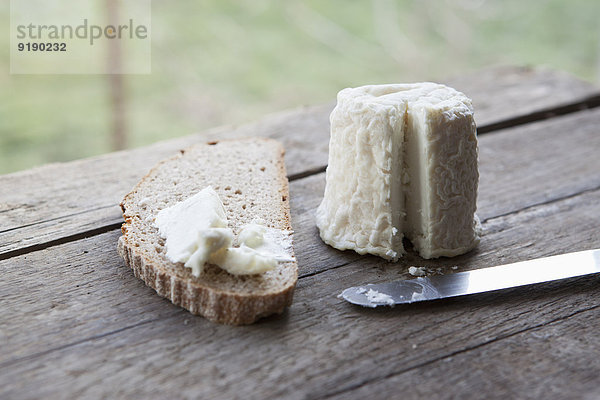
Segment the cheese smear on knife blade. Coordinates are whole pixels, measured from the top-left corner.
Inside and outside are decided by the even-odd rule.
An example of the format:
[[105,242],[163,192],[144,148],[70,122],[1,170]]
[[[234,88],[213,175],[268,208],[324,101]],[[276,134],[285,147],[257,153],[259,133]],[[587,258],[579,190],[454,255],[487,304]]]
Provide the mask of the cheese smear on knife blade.
[[402,239],[407,236],[421,256],[425,259],[463,254],[478,244],[478,220],[475,215],[478,180],[476,128],[471,101],[462,93],[443,85],[427,82],[410,84],[375,85],[344,89],[339,92],[336,106],[330,117],[331,133],[324,199],[317,210],[317,225],[324,242],[340,250],[351,249],[361,254],[369,253],[395,261],[404,254]]

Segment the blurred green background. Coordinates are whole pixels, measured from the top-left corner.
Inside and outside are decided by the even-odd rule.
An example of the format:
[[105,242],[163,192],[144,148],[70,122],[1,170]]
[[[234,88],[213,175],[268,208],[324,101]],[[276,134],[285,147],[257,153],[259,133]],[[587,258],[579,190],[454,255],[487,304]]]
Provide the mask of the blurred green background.
[[[539,65],[565,70],[583,79],[597,83],[600,78],[600,1],[579,0],[507,1],[462,0],[458,1],[377,0],[371,1],[338,0],[334,1],[224,1],[220,0],[186,1],[152,0],[152,74],[123,76],[124,105],[120,111],[125,119],[126,147],[135,147],[163,139],[185,135],[223,124],[237,124],[255,119],[264,114],[302,105],[332,101],[340,88],[365,84],[439,79],[498,64]],[[71,160],[115,150],[112,144],[114,110],[111,104],[109,75],[9,75],[9,36],[0,36],[2,43],[0,86],[0,173],[11,172],[50,162]],[[9,26],[9,1],[0,3],[0,20],[4,26]]]

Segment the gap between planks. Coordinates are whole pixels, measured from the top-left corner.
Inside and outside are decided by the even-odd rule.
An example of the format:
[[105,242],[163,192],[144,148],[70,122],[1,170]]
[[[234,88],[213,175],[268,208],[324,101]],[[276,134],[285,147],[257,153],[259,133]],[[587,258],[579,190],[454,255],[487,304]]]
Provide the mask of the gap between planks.
[[568,194],[544,201],[537,203],[531,204],[509,212],[503,213],[486,218],[481,221],[482,224],[501,218],[520,213],[538,207],[552,204],[558,202],[576,197],[585,194],[593,192],[600,190],[600,186],[595,186],[597,187],[583,189],[573,193]]
[[[483,125],[477,128],[478,135],[493,132],[500,130],[550,119],[555,117],[583,111],[595,108],[600,107],[600,95],[593,95],[585,98],[584,100],[564,105],[544,109],[524,115],[511,118],[494,123]],[[5,252],[0,254],[0,261],[71,242],[108,232],[112,230],[120,229],[122,222],[120,221],[75,234],[62,237],[50,241],[29,246]],[[327,165],[317,167],[298,173],[287,176],[290,182],[319,174],[325,172]],[[48,220],[40,221],[26,225],[9,229],[16,230],[25,227],[44,223],[94,211],[107,208],[114,207],[114,205],[107,205],[84,211],[78,213],[70,214]],[[576,196],[586,191],[579,192],[570,194],[569,196]],[[541,203],[528,206],[533,207],[541,205],[545,203]],[[549,202],[565,198],[561,198],[549,200]],[[522,211],[521,209],[510,212],[512,213]],[[586,190],[597,190],[595,188]]]
[[123,221],[102,226],[97,228],[71,235],[66,236],[53,240],[13,250],[0,254],[0,261],[42,250],[55,246],[73,242],[119,229],[121,228]]
[[515,117],[494,123],[488,124],[477,128],[478,134],[482,134],[494,131],[508,128],[548,119],[559,116],[600,107],[600,95],[591,95],[581,101],[565,105],[543,109],[538,111]]

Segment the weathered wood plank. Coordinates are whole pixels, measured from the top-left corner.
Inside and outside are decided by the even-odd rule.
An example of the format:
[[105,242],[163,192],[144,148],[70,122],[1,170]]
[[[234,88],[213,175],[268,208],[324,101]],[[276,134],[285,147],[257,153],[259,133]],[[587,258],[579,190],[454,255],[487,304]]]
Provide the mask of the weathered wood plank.
[[[116,330],[131,329],[139,324],[150,325],[149,320],[179,315],[182,311],[161,300],[130,276],[112,249],[119,232],[112,232],[83,242],[87,244],[74,255],[63,247],[35,253],[2,262],[5,287],[0,288],[3,297],[18,302],[7,307],[2,321],[13,321],[25,318],[24,324],[28,332],[36,332],[40,337],[35,340],[21,334],[24,326],[2,323],[4,337],[19,338],[22,342],[9,342],[9,348],[18,350],[10,359],[23,357],[96,336],[104,336]],[[538,217],[537,225],[530,225],[528,220],[517,222],[510,216],[491,219],[485,224],[486,236],[477,251],[459,258],[424,263],[433,267],[459,264],[468,268],[529,257],[536,245],[531,238],[539,239],[538,248],[540,255],[572,250],[573,241],[582,244],[598,242],[596,227],[598,221],[588,217],[599,214],[597,210],[571,202],[579,197],[565,199],[562,209],[550,204],[526,210],[520,214]],[[406,275],[406,263],[420,262],[414,255],[395,267],[370,256],[361,258],[351,252],[338,252],[323,245],[319,240],[312,221],[314,209],[318,203],[324,182],[322,174],[293,182],[291,195],[296,237],[296,246],[302,274],[311,279],[311,274],[348,263],[329,272],[338,280],[340,272],[350,270],[351,275],[345,282],[349,284],[359,281],[374,280]],[[521,174],[519,169],[502,168],[501,172],[514,178],[504,180],[514,185],[503,190],[518,192],[523,185],[544,185],[554,174],[553,169],[543,169],[550,175],[538,177],[532,181],[521,181],[528,174]],[[91,262],[95,266],[112,266],[110,270],[100,269],[101,275],[87,281],[84,277],[97,273],[82,267]],[[489,144],[502,144],[502,134],[482,137],[482,149]],[[315,278],[335,292],[340,289],[319,273]],[[579,220],[570,220],[564,212],[571,209],[578,209]],[[298,294],[295,300],[310,310],[318,310],[314,304],[298,299]],[[32,298],[22,303],[23,288],[29,288]],[[586,198],[598,204],[598,191],[588,193]],[[561,140],[565,135],[551,136],[558,147],[563,147]],[[121,298],[123,294],[136,294],[135,299],[142,299],[141,303],[136,303],[130,298]],[[582,140],[570,150],[589,146],[589,141]],[[522,154],[516,151],[503,153],[508,157],[521,158]],[[553,190],[563,193],[558,174]],[[484,190],[481,197],[496,196],[495,192]],[[525,234],[514,233],[516,228],[529,227]],[[562,230],[567,220],[571,229],[583,229],[575,231]],[[526,151],[527,147],[515,142],[515,149]],[[48,323],[47,312],[52,320],[60,324]],[[124,282],[118,282],[119,273],[124,276]],[[315,298],[322,299],[325,294],[317,293]],[[71,333],[66,338],[56,332]],[[89,287],[76,287],[86,281]],[[482,174],[484,180],[495,175]],[[542,229],[548,225],[554,228],[547,231]],[[544,159],[531,159],[532,164]],[[42,280],[36,273],[46,274]],[[123,287],[115,290],[114,286],[119,284]],[[535,147],[527,152],[535,154]],[[71,301],[79,305],[72,308]],[[7,366],[12,361],[4,359]],[[555,215],[554,221],[547,215]],[[513,142],[509,134],[507,140]],[[583,235],[583,242],[578,235]],[[73,318],[74,314],[82,317]]]
[[[410,371],[417,371],[424,362],[432,365],[452,354],[464,354],[488,344],[490,338],[500,338],[528,331],[533,327],[597,306],[596,282],[577,280],[567,285],[547,286],[553,291],[525,289],[506,294],[371,312],[351,307],[333,296],[343,288],[357,282],[386,280],[395,277],[406,277],[406,264],[421,261],[413,256],[394,266],[373,257],[360,258],[351,252],[337,252],[319,242],[311,219],[324,183],[322,174],[291,183],[296,246],[302,277],[292,309],[285,315],[245,328],[218,327],[170,305],[134,279],[113,250],[117,231],[0,261],[0,296],[5,304],[0,319],[0,397],[82,396],[173,397],[264,397],[269,394],[294,398],[319,397],[340,392],[355,398],[355,386],[373,384]],[[478,250],[460,258],[439,260],[425,264],[443,267],[460,263],[464,269],[598,246],[600,239],[597,230],[600,192],[594,189],[594,177],[576,179],[593,172],[597,162],[587,149],[596,146],[594,130],[581,127],[566,117],[526,134],[541,135],[553,131],[552,142],[564,152],[575,149],[574,155],[568,157],[547,147],[536,153],[536,142],[518,141],[516,130],[482,137],[482,147],[491,148],[489,171],[482,160],[482,200],[480,211],[486,220],[485,235]],[[541,164],[541,174],[522,174],[527,165],[514,166],[524,155],[543,154],[530,162]],[[577,142],[569,142],[551,128],[558,121],[570,132],[584,132]],[[484,186],[496,181],[504,197]],[[560,162],[575,163],[562,175]],[[506,205],[525,187],[524,198]],[[516,357],[513,365],[521,365],[529,359]],[[580,113],[596,124],[594,113]],[[545,344],[550,351],[560,345],[553,341]],[[415,383],[427,384],[417,376]]]
[[480,138],[480,193],[478,205],[478,214],[484,219],[524,208],[536,204],[575,194],[585,190],[600,188],[600,160],[596,153],[600,146],[600,137],[597,126],[600,122],[600,109],[595,109],[489,134]]
[[[1,269],[7,278],[0,285],[0,293],[3,300],[2,333],[3,341],[13,349],[0,355],[0,365],[6,363],[10,353],[12,358],[19,358],[41,351],[105,333],[107,328],[118,329],[172,314],[178,308],[160,307],[150,314],[139,311],[150,309],[157,299],[138,295],[145,292],[144,282],[132,278],[131,272],[125,268],[116,251],[116,241],[120,235],[118,230],[77,242],[75,247],[64,245],[26,255],[3,261]],[[23,327],[30,327],[27,331],[23,332]]]
[[[598,357],[589,356],[600,352],[600,345],[597,339],[597,322],[600,318],[600,305],[591,304],[551,320],[543,319],[531,327],[489,338],[486,345],[462,350],[421,366],[364,384],[352,392],[342,391],[331,399],[392,398],[399,393],[406,393],[406,399],[438,398],[442,392],[448,397],[464,394],[463,398],[478,397],[477,393],[486,393],[486,399],[505,399],[509,398],[530,399],[567,399],[572,398],[595,399],[600,398],[598,383],[600,364]],[[574,288],[591,296],[598,296],[594,286],[600,285],[600,279],[595,278],[574,283]]]
[[[472,81],[466,74],[447,81],[450,85],[460,89],[472,97],[476,113],[476,118],[480,131],[493,130],[516,124],[527,122],[535,118],[543,118],[545,113],[552,114],[565,112],[564,108],[576,103],[590,103],[597,107],[599,100],[597,91],[590,88],[585,89],[585,83],[579,81],[569,82],[565,73],[548,69],[525,67],[520,68],[510,67],[500,67],[482,70],[476,75],[484,82],[488,82],[487,88],[488,92],[483,95],[479,95],[480,90],[475,88],[481,83]],[[581,101],[574,100],[578,93],[582,96]],[[586,104],[579,104],[583,108],[587,108]]]
[[[226,127],[157,144],[143,148],[62,164],[56,164],[0,177],[0,186],[3,190],[0,199],[0,256],[9,257],[19,250],[58,240],[76,233],[113,225],[121,221],[117,204],[125,193],[158,161],[193,143],[209,140],[245,136],[269,136],[281,140],[288,150],[286,158],[289,175],[294,176],[321,169],[327,163],[328,115],[332,105],[325,105],[276,114],[255,123],[237,127]],[[478,123],[483,126],[549,108],[580,102],[600,92],[598,88],[558,72],[540,69],[518,68],[498,68],[477,73],[468,77],[450,80],[450,84],[464,91],[474,99]]]
[[[319,398],[342,392],[344,398],[364,398],[364,394],[352,390],[367,384],[375,384],[405,373],[425,371],[426,366],[438,363],[437,372],[443,374],[443,360],[461,353],[463,375],[478,374],[485,379],[493,379],[493,370],[481,371],[480,365],[469,360],[480,360],[482,350],[504,338],[531,331],[537,327],[568,320],[572,315],[600,306],[600,278],[587,278],[461,299],[380,310],[366,310],[349,305],[334,296],[344,288],[357,282],[380,281],[406,276],[406,264],[391,264],[368,256],[337,268],[300,279],[294,304],[286,314],[248,327],[219,326],[179,310],[134,279],[112,251],[117,232],[110,233],[0,262],[3,276],[0,289],[9,304],[0,318],[5,346],[0,377],[0,397],[129,397],[152,398],[168,397]],[[477,252],[461,258],[465,269],[594,247],[600,244],[598,220],[589,217],[600,214],[600,189],[493,219],[485,223],[485,235]],[[588,365],[590,375],[600,373],[593,346],[588,353],[577,353],[589,361],[562,359],[563,384],[578,377],[577,365]],[[529,364],[529,353],[502,352],[502,363],[507,370]],[[560,353],[565,342],[553,336],[539,341],[547,353]],[[427,374],[413,373],[403,388],[431,384]],[[456,396],[472,393],[460,385],[450,385],[450,377],[445,378],[444,392]],[[534,397],[532,383],[517,378],[515,390]],[[541,363],[535,375],[551,374],[553,365]],[[441,267],[455,264],[455,258],[436,261]],[[43,284],[35,284],[35,274],[44,274]],[[27,297],[22,288],[29,288],[35,296]],[[586,394],[571,387],[573,395]],[[85,281],[89,286],[74,284]],[[44,266],[45,259],[53,266]]]

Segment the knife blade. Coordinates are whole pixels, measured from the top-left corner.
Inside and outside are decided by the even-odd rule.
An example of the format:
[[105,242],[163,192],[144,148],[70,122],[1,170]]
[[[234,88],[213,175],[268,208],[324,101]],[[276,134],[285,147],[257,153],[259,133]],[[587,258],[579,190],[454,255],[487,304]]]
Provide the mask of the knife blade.
[[461,296],[541,283],[598,273],[600,272],[600,249],[596,249],[570,253],[463,272],[382,283],[372,284],[347,288],[338,296],[353,304],[368,307],[389,306]]

